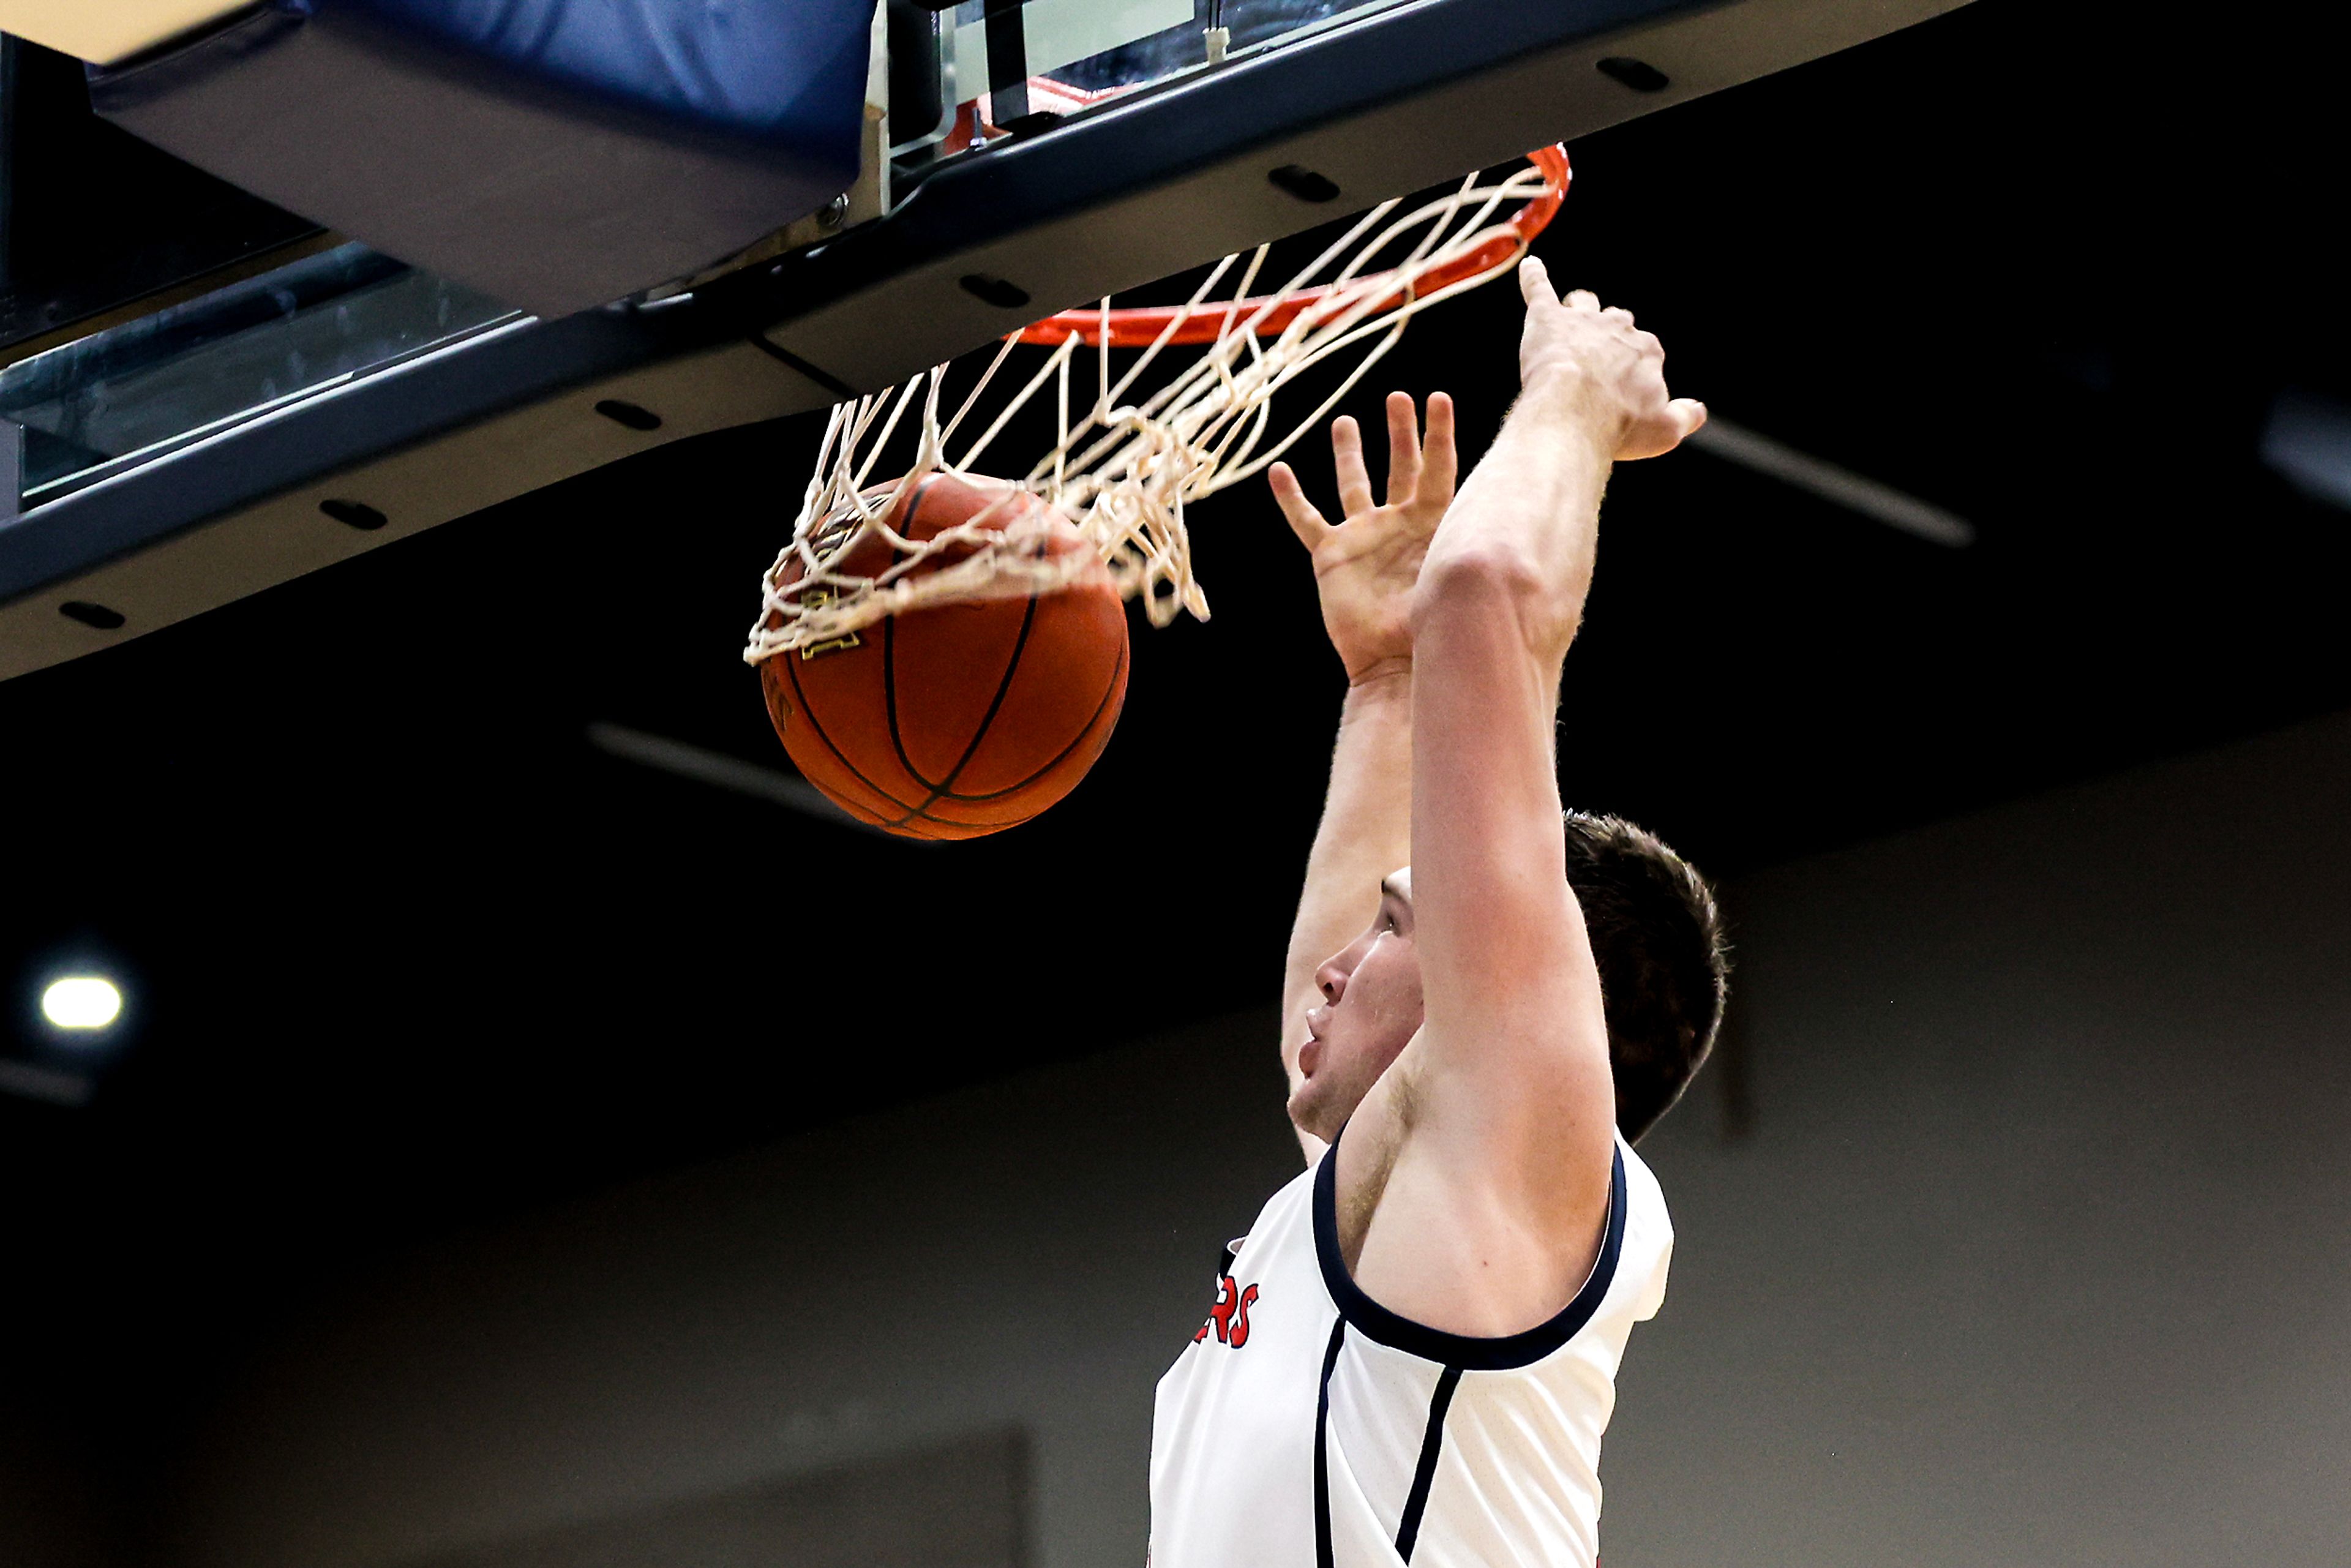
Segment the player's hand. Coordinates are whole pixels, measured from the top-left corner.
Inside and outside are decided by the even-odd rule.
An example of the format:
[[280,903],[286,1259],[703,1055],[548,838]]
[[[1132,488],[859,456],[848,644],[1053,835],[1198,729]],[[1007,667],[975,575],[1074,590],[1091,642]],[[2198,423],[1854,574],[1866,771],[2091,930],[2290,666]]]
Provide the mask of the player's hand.
[[1529,391],[1563,383],[1573,387],[1579,413],[1595,423],[1594,434],[1614,460],[1647,458],[1670,451],[1706,422],[1706,409],[1695,400],[1671,398],[1666,386],[1663,347],[1653,334],[1637,329],[1629,310],[1602,308],[1594,296],[1580,289],[1560,298],[1541,261],[1530,256],[1520,265],[1519,277],[1527,309],[1520,350],[1521,386]]
[[1269,476],[1273,493],[1294,532],[1311,553],[1325,628],[1353,685],[1409,669],[1412,653],[1411,596],[1431,538],[1454,495],[1458,471],[1452,402],[1443,392],[1428,397],[1425,440],[1410,396],[1398,391],[1386,400],[1389,453],[1385,501],[1375,502],[1356,421],[1343,416],[1332,423],[1332,436],[1343,521],[1332,526],[1307,498],[1294,473],[1284,464],[1273,464]]

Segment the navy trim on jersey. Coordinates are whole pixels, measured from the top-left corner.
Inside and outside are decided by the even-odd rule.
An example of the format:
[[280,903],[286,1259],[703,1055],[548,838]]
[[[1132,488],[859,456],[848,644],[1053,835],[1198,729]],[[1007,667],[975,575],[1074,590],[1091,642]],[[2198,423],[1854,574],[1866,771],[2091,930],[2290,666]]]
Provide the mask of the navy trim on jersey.
[[1426,1510],[1442,1446],[1444,1425],[1449,1406],[1462,1375],[1462,1367],[1447,1365],[1441,1373],[1432,1396],[1421,1449],[1395,1540],[1395,1551],[1405,1563],[1410,1562]]
[[1329,1415],[1329,1385],[1343,1343],[1346,1322],[1343,1317],[1334,1322],[1322,1371],[1318,1393],[1317,1423],[1313,1449],[1314,1511],[1317,1568],[1334,1568],[1329,1491],[1327,1440]]
[[1625,1220],[1626,1191],[1621,1145],[1614,1151],[1609,1207],[1602,1246],[1587,1281],[1568,1305],[1548,1322],[1515,1334],[1495,1337],[1468,1336],[1437,1330],[1401,1316],[1373,1301],[1351,1278],[1339,1245],[1335,1205],[1335,1158],[1339,1142],[1335,1136],[1315,1172],[1313,1197],[1313,1228],[1319,1263],[1326,1287],[1345,1322],[1376,1343],[1442,1365],[1474,1370],[1510,1370],[1531,1364],[1561,1348],[1591,1319],[1607,1292],[1618,1263]]

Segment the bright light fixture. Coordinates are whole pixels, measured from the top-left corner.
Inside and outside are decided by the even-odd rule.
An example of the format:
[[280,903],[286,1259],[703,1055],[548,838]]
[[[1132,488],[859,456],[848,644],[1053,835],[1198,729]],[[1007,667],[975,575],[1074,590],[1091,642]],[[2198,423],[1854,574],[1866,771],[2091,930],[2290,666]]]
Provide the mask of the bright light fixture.
[[77,976],[58,978],[48,985],[42,996],[42,1012],[51,1024],[62,1030],[90,1030],[104,1029],[114,1022],[121,1012],[122,994],[114,983],[101,977]]

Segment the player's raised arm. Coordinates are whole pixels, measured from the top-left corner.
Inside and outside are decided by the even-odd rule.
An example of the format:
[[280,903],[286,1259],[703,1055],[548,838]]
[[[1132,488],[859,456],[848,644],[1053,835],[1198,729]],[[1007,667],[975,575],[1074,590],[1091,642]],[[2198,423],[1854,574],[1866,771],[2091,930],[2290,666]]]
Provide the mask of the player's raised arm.
[[1593,572],[1599,503],[1613,462],[1667,452],[1705,418],[1699,404],[1667,397],[1658,341],[1584,293],[1558,300],[1539,261],[1521,267],[1526,305],[1520,400],[1432,540],[1414,596],[1415,672],[1411,914],[1425,990],[1425,1025],[1413,1075],[1411,1135],[1510,1209],[1532,1201],[1541,1220],[1587,1238],[1605,1207],[1615,1122],[1608,1043],[1596,969],[1566,871],[1553,736],[1562,663],[1578,627]]
[[[1428,543],[1454,495],[1457,468],[1452,403],[1441,392],[1428,398],[1425,442],[1409,395],[1396,392],[1385,403],[1389,452],[1384,502],[1377,502],[1354,421],[1335,421],[1332,439],[1343,520],[1334,526],[1310,502],[1288,465],[1276,464],[1270,474],[1274,494],[1299,538],[1311,552],[1324,624],[1349,677],[1323,815],[1311,851],[1288,952],[1282,1005],[1281,1060],[1291,1092],[1301,1083],[1300,1051],[1309,1038],[1304,1015],[1320,998],[1316,969],[1366,928],[1380,903],[1380,881],[1410,858],[1413,684],[1411,597]],[[1310,1161],[1321,1154],[1322,1141],[1302,1130],[1299,1135]]]

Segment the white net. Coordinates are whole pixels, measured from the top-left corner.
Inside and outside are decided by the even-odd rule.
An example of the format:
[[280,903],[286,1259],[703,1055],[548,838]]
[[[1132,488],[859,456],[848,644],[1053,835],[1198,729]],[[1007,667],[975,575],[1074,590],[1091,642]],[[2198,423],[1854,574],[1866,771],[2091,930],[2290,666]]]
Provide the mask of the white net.
[[[1371,209],[1273,294],[1251,296],[1271,248],[1225,257],[1180,307],[1069,313],[1008,339],[943,420],[948,367],[834,408],[791,538],[764,578],[761,610],[746,651],[747,663],[845,637],[883,617],[926,606],[1052,591],[1102,569],[1161,626],[1184,610],[1205,621],[1208,603],[1195,576],[1186,519],[1189,505],[1260,472],[1322,419],[1393,347],[1419,311],[1510,270],[1556,201],[1566,177],[1565,159],[1552,152],[1499,179],[1472,175],[1451,193],[1400,214],[1397,201]],[[942,472],[1005,491],[1006,500],[926,539],[902,531],[907,497],[925,476]],[[1050,452],[1009,486],[977,467],[1008,424],[1050,386],[1060,435]],[[1023,341],[1049,340],[1043,360],[977,433],[976,411]],[[1333,361],[1343,372],[1311,410],[1275,426],[1273,399],[1306,373]],[[1064,520],[1078,528],[1092,552],[1036,549],[1038,531]],[[870,565],[882,552],[857,547],[878,535],[889,546],[889,566],[871,575],[845,570],[852,557]],[[1196,345],[1201,352],[1145,393],[1146,375]],[[875,476],[894,439],[904,468]],[[1134,361],[1113,376],[1113,338]]]

